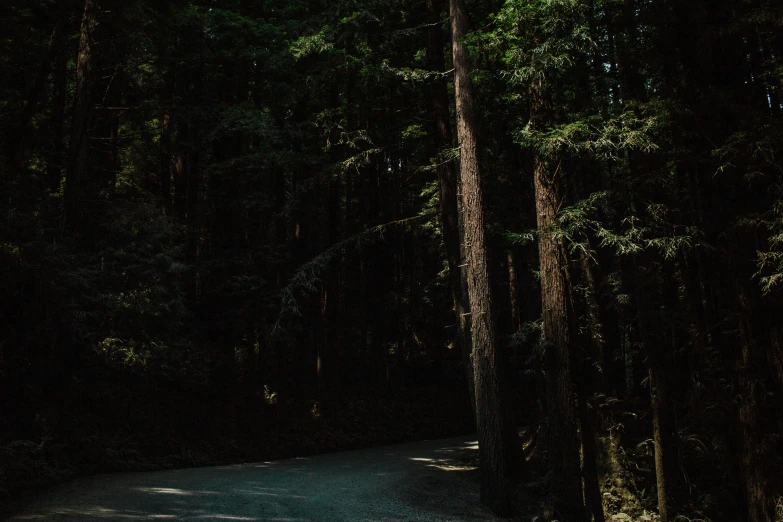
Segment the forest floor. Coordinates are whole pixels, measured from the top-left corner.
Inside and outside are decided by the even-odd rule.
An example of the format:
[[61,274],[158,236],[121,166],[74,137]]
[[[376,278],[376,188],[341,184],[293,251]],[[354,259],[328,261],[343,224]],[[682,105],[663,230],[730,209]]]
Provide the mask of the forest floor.
[[101,475],[81,479],[38,493],[17,508],[9,520],[47,520],[112,521],[164,519],[169,520],[228,520],[345,521],[374,520],[463,521],[496,520],[491,514],[478,503],[478,476],[475,466],[477,442],[474,436],[441,440],[420,442],[258,463],[140,473]]

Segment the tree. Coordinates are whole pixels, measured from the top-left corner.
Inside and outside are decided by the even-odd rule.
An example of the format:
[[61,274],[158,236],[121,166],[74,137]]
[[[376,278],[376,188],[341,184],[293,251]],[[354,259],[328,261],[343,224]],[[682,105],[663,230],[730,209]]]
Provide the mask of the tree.
[[78,233],[79,227],[79,211],[81,195],[85,181],[85,167],[89,145],[87,133],[91,111],[93,82],[92,71],[94,58],[93,53],[92,31],[95,23],[96,9],[96,2],[92,0],[84,0],[79,33],[79,49],[77,58],[76,83],[70,134],[68,159],[64,198],[64,205],[63,228],[72,233]]
[[[555,510],[568,520],[580,520],[584,513],[579,454],[579,439],[577,433],[576,392],[573,376],[574,357],[572,343],[577,342],[568,252],[564,240],[557,235],[557,214],[565,206],[565,194],[562,186],[563,164],[559,158],[546,158],[539,153],[535,155],[534,173],[539,236],[539,253],[541,276],[541,289],[543,316],[543,338],[546,346],[547,396],[550,414],[549,437],[550,450],[553,455]],[[535,82],[531,88],[531,116],[534,130],[541,130],[546,121],[547,103],[541,82]]]
[[[475,410],[475,395],[471,357],[470,319],[468,298],[463,291],[462,255],[460,250],[461,232],[458,197],[458,174],[457,163],[451,160],[444,154],[444,149],[452,147],[452,133],[449,112],[447,84],[444,79],[436,77],[430,84],[430,102],[434,131],[434,145],[437,151],[435,157],[437,164],[441,220],[443,229],[443,239],[446,252],[457,331],[456,340],[463,354],[472,406]],[[440,20],[442,13],[440,0],[427,0],[427,11],[429,24],[427,46],[428,67],[434,72],[444,72],[445,66],[443,40],[441,34]]]
[[476,421],[479,437],[482,502],[499,515],[504,516],[510,513],[509,486],[507,472],[508,449],[504,429],[507,423],[505,406],[502,402],[501,359],[496,339],[495,311],[490,290],[482,183],[478,153],[476,119],[470,75],[469,55],[464,40],[467,30],[467,11],[463,0],[450,0],[452,36],[452,53],[455,72],[455,93],[460,160],[460,184],[462,191],[462,207],[464,211],[464,227],[462,239],[465,243],[469,300],[471,304],[471,331],[476,407]]

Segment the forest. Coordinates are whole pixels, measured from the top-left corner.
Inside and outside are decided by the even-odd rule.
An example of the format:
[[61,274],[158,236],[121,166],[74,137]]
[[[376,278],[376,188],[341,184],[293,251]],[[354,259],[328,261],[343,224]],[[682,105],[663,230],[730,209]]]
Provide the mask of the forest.
[[497,515],[563,522],[620,520],[782,522],[783,506],[783,3],[772,0],[3,0],[0,11],[0,498],[95,472],[177,468],[324,452],[477,432],[481,503]]

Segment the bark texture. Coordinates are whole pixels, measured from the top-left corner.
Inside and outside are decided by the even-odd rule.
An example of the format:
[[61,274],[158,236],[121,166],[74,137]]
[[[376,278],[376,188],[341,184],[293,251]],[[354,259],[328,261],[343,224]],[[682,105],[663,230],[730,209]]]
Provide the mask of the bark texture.
[[[552,484],[554,499],[553,511],[559,519],[574,521],[585,520],[579,449],[580,442],[577,430],[578,415],[576,405],[576,392],[573,376],[571,343],[576,341],[575,315],[573,305],[567,248],[563,240],[553,234],[552,229],[556,224],[557,214],[564,202],[561,166],[537,153],[534,159],[534,180],[539,246],[543,325],[543,335],[546,345],[547,393],[550,423],[549,430],[550,457],[552,461]],[[544,127],[546,120],[547,105],[542,84],[538,80],[531,89],[531,119],[538,130]]]
[[452,50],[455,73],[455,91],[460,158],[460,176],[464,217],[463,240],[466,252],[468,292],[471,308],[471,326],[476,402],[476,417],[480,451],[481,501],[495,513],[504,517],[510,513],[509,492],[507,476],[507,442],[504,431],[506,410],[502,402],[500,375],[502,361],[496,344],[495,319],[490,288],[481,181],[476,135],[476,119],[472,88],[469,77],[469,55],[462,42],[467,28],[467,14],[464,0],[450,0],[452,36]]

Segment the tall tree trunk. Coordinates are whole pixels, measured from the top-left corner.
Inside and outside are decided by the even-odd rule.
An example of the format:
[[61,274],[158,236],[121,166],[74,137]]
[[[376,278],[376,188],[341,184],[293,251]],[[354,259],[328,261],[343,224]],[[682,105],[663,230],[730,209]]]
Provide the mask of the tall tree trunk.
[[84,0],[83,12],[81,21],[79,47],[76,64],[75,94],[69,148],[70,146],[64,196],[64,208],[63,229],[71,233],[78,234],[79,226],[79,205],[89,144],[87,135],[88,123],[92,95],[91,90],[93,55],[91,36],[94,24],[94,13],[96,5],[96,0]]
[[[577,430],[576,393],[572,369],[573,359],[571,343],[577,341],[567,248],[563,240],[553,234],[552,228],[556,226],[557,214],[564,204],[561,163],[549,160],[536,152],[534,160],[534,181],[539,242],[540,272],[543,319],[543,335],[546,345],[547,394],[550,413],[549,440],[553,471],[553,482],[554,510],[558,517],[570,521],[585,520],[580,463],[580,442]],[[546,123],[548,104],[546,100],[542,80],[536,80],[531,89],[531,119],[536,130],[543,130]]]
[[574,366],[574,377],[577,387],[579,418],[582,448],[582,473],[584,481],[584,493],[586,506],[592,514],[594,522],[604,522],[605,518],[598,474],[596,437],[597,433],[597,414],[590,404],[589,399],[595,391],[605,389],[605,385],[601,384],[603,380],[603,347],[602,326],[599,315],[600,312],[596,297],[596,284],[588,256],[582,252],[580,260],[584,285],[587,287],[582,314],[588,317],[589,325],[584,334],[579,335],[579,345],[574,347],[576,359]]
[[[320,293],[320,312],[317,322],[318,323],[316,373],[318,392],[322,393],[332,389],[334,382],[334,377],[337,373],[337,340],[335,334],[338,330],[337,309],[340,291],[339,270],[336,262],[330,261]],[[327,221],[321,225],[320,238],[320,251],[323,252],[340,239],[341,226],[339,182],[332,174],[328,173],[326,179],[322,181],[319,187],[321,199],[320,204]],[[332,90],[330,104],[332,109],[336,110],[340,107],[339,88],[335,85]],[[334,147],[330,151],[330,162],[335,165],[339,160]],[[336,131],[332,131],[332,142],[336,143],[338,139]]]
[[173,163],[172,175],[174,188],[172,201],[174,214],[181,219],[185,220],[188,216],[188,187],[193,160],[193,154],[188,150],[193,148],[192,142],[193,138],[187,120],[179,116],[176,123],[177,131],[177,143],[175,147],[175,155]]
[[[635,295],[639,337],[643,346],[649,382],[650,404],[652,415],[658,509],[661,522],[667,522],[672,518],[673,496],[677,483],[677,458],[678,452],[677,435],[670,375],[673,364],[673,346],[669,345],[664,334],[664,323],[662,309],[672,313],[678,308],[676,295],[667,301],[661,288],[667,285],[674,285],[671,263],[666,262],[663,273],[654,284],[646,284],[635,279],[638,275],[636,271],[627,279],[631,295]],[[618,59],[624,102],[646,102],[647,94],[642,75],[634,58],[634,51],[639,41],[636,1],[629,0],[620,7],[623,23],[624,43],[618,49]],[[674,79],[668,78],[673,70],[672,63],[664,64],[664,84],[667,89],[673,88]],[[630,168],[634,169],[640,164],[639,153],[632,152],[629,159]],[[654,266],[651,259],[645,259],[642,266]]]
[[[450,123],[447,86],[445,80],[438,78],[431,83],[430,107],[434,128],[437,168],[440,194],[440,212],[448,264],[457,332],[456,339],[463,359],[471,404],[475,414],[475,395],[471,357],[471,344],[468,312],[470,308],[466,294],[463,290],[460,243],[460,224],[458,207],[457,184],[457,162],[445,160],[443,149],[452,146],[453,141]],[[441,26],[439,23],[441,15],[441,0],[427,0],[427,8],[429,28],[427,54],[429,69],[433,71],[445,71],[444,51]]]
[[495,317],[490,288],[481,181],[476,134],[476,119],[472,88],[469,76],[469,55],[463,43],[468,22],[464,0],[450,0],[452,36],[452,52],[455,71],[455,92],[460,159],[460,177],[465,217],[463,239],[466,249],[468,292],[472,313],[471,323],[476,404],[476,418],[480,451],[481,501],[495,513],[504,517],[510,513],[509,487],[507,477],[507,467],[506,410],[502,400],[501,366],[503,362],[496,344]]
[[55,58],[53,69],[51,134],[51,145],[47,165],[47,171],[48,185],[51,192],[58,192],[60,188],[63,167],[65,163],[63,155],[63,130],[65,118],[67,82],[67,58],[64,52],[59,52]]
[[176,96],[176,67],[171,57],[172,42],[164,41],[162,52],[163,66],[161,73],[166,79],[166,85],[161,102],[161,123],[159,167],[158,178],[159,199],[164,215],[171,215],[173,205],[171,192],[173,168],[172,141],[172,130],[173,124],[172,117]]
[[518,299],[519,293],[517,272],[515,264],[515,255],[509,250],[507,253],[507,262],[509,285],[509,299],[511,311],[512,331],[517,333],[521,327],[520,309]]
[[[597,424],[596,414],[589,404],[588,397],[591,381],[589,377],[590,366],[583,354],[578,354],[575,363],[575,379],[577,386],[578,397],[577,401],[581,436],[582,468],[582,475],[584,482],[584,498],[589,519],[591,514],[594,522],[605,522],[605,518],[598,476],[596,436]],[[583,341],[583,347],[589,344]]]
[[651,408],[653,416],[653,438],[655,454],[655,459],[657,494],[659,515],[662,522],[667,522],[671,519],[670,507],[671,487],[670,480],[674,473],[672,468],[673,454],[672,456],[673,446],[669,429],[671,413],[669,409],[669,399],[664,367],[659,361],[655,360],[649,366],[648,370],[651,401]]
[[[671,279],[671,263],[667,261],[662,274],[654,273],[647,273],[636,270],[625,278],[629,294],[634,296],[638,335],[642,345],[649,383],[650,405],[652,416],[658,508],[661,521],[666,522],[673,517],[673,494],[676,486],[678,445],[670,376],[673,366],[673,347],[668,345],[665,332],[666,328],[662,309],[672,313],[676,308],[676,303],[666,302],[663,287],[676,284]],[[638,264],[651,271],[656,269],[648,256]],[[649,283],[639,281],[645,276]]]
[[748,522],[772,522],[772,511],[769,500],[770,494],[765,476],[765,466],[762,442],[765,430],[763,405],[765,384],[762,372],[768,361],[764,353],[765,337],[756,324],[759,311],[753,304],[750,291],[744,284],[737,282],[737,291],[739,310],[739,324],[741,347],[739,356],[736,361],[738,388],[740,443],[741,448],[740,467],[743,477]]
[[[98,155],[100,159],[95,168],[95,175],[90,177],[89,184],[84,183],[83,195],[91,199],[96,199],[104,190],[113,193],[116,188],[117,175],[120,169],[119,156],[119,139],[120,119],[123,111],[117,109],[122,103],[123,92],[125,88],[126,76],[122,66],[114,67],[114,71],[109,77],[105,86],[101,85],[97,88],[102,92],[100,106],[95,108],[96,112],[94,128],[90,135],[91,140],[98,140],[99,146],[92,146],[91,157]],[[96,64],[96,70],[103,70],[100,64]],[[92,228],[91,233],[96,229]]]

